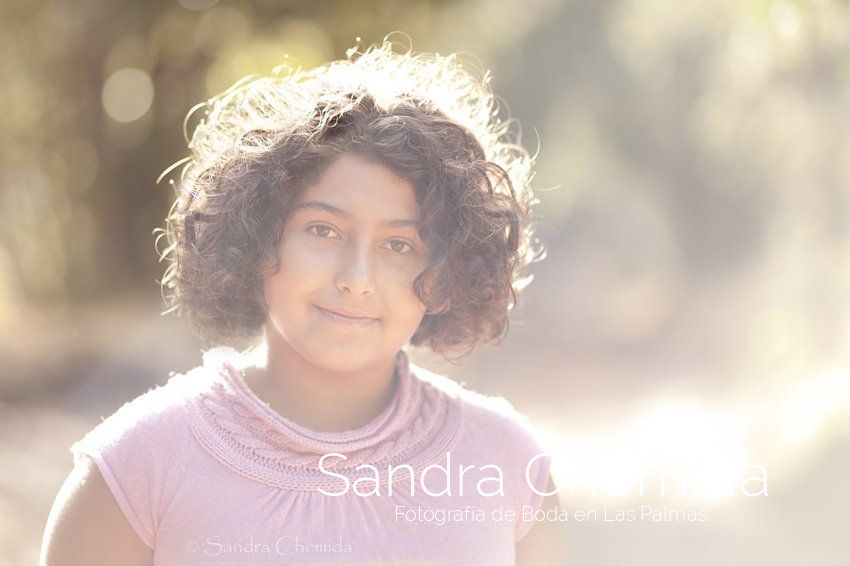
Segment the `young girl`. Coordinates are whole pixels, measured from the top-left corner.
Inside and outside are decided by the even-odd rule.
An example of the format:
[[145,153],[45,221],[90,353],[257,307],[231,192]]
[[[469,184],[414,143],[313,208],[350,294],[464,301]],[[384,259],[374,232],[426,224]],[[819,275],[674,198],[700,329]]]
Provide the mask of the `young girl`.
[[58,495],[46,529],[41,562],[48,566],[63,564],[466,564],[561,563],[563,537],[557,525],[534,516],[556,504],[548,457],[526,419],[501,398],[480,395],[411,363],[406,348],[422,345],[449,358],[501,340],[529,263],[542,256],[528,224],[534,199],[529,185],[531,157],[507,138],[507,125],[496,120],[492,93],[451,57],[397,52],[386,42],[308,72],[292,70],[245,81],[206,103],[207,115],[194,132],[179,194],[167,220],[169,267],[163,282],[171,307],[185,313],[207,349],[201,365],[130,401],[72,446],[75,467]]

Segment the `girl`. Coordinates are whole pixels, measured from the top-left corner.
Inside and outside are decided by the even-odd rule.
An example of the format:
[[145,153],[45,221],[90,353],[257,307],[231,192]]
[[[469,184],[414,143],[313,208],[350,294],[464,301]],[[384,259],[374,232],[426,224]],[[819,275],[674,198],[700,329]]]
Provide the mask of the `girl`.
[[531,233],[530,156],[506,138],[507,125],[495,119],[493,96],[450,56],[398,53],[387,42],[310,71],[291,70],[245,81],[206,103],[207,114],[193,135],[180,193],[166,220],[168,269],[162,283],[172,310],[183,311],[207,348],[201,365],[128,402],[72,446],[75,466],[56,499],[45,534],[42,564],[67,564],[472,564],[559,563],[563,538],[556,524],[535,520],[535,513],[556,503],[546,455],[525,418],[503,399],[478,394],[411,363],[406,348],[421,345],[450,358],[501,340],[529,263],[543,256]]

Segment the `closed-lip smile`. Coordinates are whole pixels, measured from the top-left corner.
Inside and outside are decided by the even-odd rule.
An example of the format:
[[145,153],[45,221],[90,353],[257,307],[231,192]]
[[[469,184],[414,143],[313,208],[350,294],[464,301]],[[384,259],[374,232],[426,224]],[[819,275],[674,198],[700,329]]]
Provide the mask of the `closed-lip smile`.
[[333,309],[325,308],[315,305],[317,309],[331,318],[340,322],[346,322],[356,324],[366,324],[379,320],[375,317],[369,316],[361,312],[342,309]]

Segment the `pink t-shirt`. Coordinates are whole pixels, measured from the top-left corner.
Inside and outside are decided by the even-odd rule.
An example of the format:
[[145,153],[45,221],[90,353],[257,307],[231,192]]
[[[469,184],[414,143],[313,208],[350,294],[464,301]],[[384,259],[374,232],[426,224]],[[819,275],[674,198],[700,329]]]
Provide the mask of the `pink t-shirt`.
[[516,544],[535,522],[527,515],[540,507],[546,486],[551,459],[543,448],[527,420],[502,398],[481,395],[411,363],[406,352],[398,352],[399,378],[392,402],[369,425],[347,432],[314,432],[283,418],[254,394],[239,372],[241,357],[234,349],[218,348],[204,354],[204,363],[185,374],[178,374],[121,407],[71,447],[75,462],[85,453],[95,461],[121,508],[141,539],[154,550],[154,565],[269,564],[514,564]]

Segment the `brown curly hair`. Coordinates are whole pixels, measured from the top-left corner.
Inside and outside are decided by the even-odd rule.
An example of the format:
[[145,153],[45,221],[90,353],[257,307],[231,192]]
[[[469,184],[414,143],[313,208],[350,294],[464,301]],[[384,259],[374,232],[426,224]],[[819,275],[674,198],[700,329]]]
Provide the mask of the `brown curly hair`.
[[266,315],[262,276],[280,268],[277,248],[287,214],[300,195],[339,154],[350,151],[385,165],[413,185],[423,218],[420,234],[431,250],[431,263],[414,282],[414,291],[428,309],[410,344],[427,346],[448,358],[448,353],[469,352],[478,345],[499,343],[508,329],[508,314],[529,279],[527,265],[545,256],[543,247],[533,234],[530,219],[535,200],[530,185],[532,159],[510,132],[511,120],[500,121],[487,74],[478,82],[453,55],[399,53],[388,40],[362,51],[349,50],[346,58],[308,71],[279,66],[271,76],[247,77],[222,94],[193,108],[186,121],[200,108],[207,110],[189,142],[191,156],[173,165],[161,178],[185,163],[176,187],[177,197],[156,240],[166,236],[169,245],[158,255],[169,264],[160,285],[169,311],[182,310],[205,346],[246,344],[262,331]]

